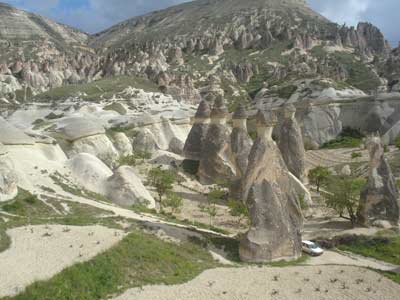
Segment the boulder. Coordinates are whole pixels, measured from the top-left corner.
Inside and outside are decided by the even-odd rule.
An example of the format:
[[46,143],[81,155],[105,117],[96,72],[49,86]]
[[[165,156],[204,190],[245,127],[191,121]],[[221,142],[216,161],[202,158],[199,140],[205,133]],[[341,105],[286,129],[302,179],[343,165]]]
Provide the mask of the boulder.
[[78,139],[73,142],[69,151],[67,151],[68,155],[71,157],[77,154],[84,153],[88,153],[94,155],[107,164],[111,166],[114,161],[119,158],[119,154],[110,140],[105,134],[100,134],[96,135],[90,136]]
[[250,213],[251,227],[242,240],[239,248],[240,256],[243,261],[255,263],[297,259],[302,254],[301,237],[302,213],[296,192],[293,190],[288,170],[277,145],[272,139],[273,128],[277,122],[276,116],[270,112],[263,112],[259,111],[257,115],[257,128],[258,136],[251,150],[248,167],[242,182],[243,199],[249,208]]
[[107,111],[114,111],[121,115],[126,115],[128,111],[126,107],[122,104],[118,102],[113,102],[113,103],[106,106],[103,109]]
[[367,146],[370,155],[369,172],[368,180],[367,184],[361,193],[359,209],[357,214],[359,223],[365,226],[370,226],[377,220],[384,220],[389,222],[395,226],[399,226],[400,208],[399,194],[395,178],[393,175],[390,167],[384,156],[384,148],[380,138],[378,137],[371,137],[367,142]]
[[211,184],[219,181],[224,182],[229,182],[236,176],[235,164],[232,160],[233,156],[231,151],[230,142],[230,132],[226,124],[226,118],[228,114],[228,111],[223,101],[223,97],[218,97],[214,104],[211,115],[211,123],[208,129],[207,134],[202,147],[199,171],[200,182],[207,184]]
[[106,185],[108,190],[107,197],[115,203],[122,206],[126,207],[130,207],[133,205],[143,205],[149,208],[155,208],[155,201],[148,191],[144,186],[140,179],[136,174],[133,168],[126,166],[120,166],[114,173],[107,181]]
[[280,125],[279,141],[278,145],[284,159],[286,165],[291,173],[297,177],[300,181],[304,181],[305,173],[305,152],[302,134],[301,130],[295,118],[296,108],[292,105],[286,105],[283,109],[283,120]]
[[153,157],[150,162],[150,163],[158,165],[165,165],[175,167],[177,167],[181,165],[184,159],[185,158],[181,156],[173,153],[161,150],[158,150],[153,156]]
[[143,128],[136,137],[133,142],[133,147],[134,151],[140,152],[144,152],[153,153],[159,148],[157,144],[156,139],[153,133],[147,128]]
[[210,118],[210,109],[209,105],[206,101],[202,101],[199,106],[195,116],[194,123],[188,136],[185,143],[183,150],[184,155],[187,159],[194,160],[200,160],[203,146],[209,126]]
[[98,193],[103,195],[107,193],[104,184],[109,177],[113,174],[109,167],[94,155],[86,153],[80,153],[70,159],[66,164],[68,168],[71,172],[72,177],[75,182],[84,188],[90,191]]
[[178,155],[182,155],[183,154],[184,144],[182,141],[175,137],[173,138],[172,138],[169,144],[168,151]]
[[[11,160],[7,158],[6,154],[0,154],[0,202],[9,200],[14,198],[18,193],[18,176],[14,171],[14,167]],[[1,148],[1,143],[0,146]]]
[[112,140],[114,145],[120,156],[127,156],[132,154],[133,152],[133,147],[131,142],[124,132],[117,132],[112,135]]

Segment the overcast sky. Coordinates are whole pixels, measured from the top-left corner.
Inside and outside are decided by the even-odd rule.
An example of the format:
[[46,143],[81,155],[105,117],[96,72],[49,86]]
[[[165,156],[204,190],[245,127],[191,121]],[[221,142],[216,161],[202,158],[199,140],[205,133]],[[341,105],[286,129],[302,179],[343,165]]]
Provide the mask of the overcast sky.
[[[11,4],[20,8],[42,14],[58,21],[81,29],[90,33],[95,33],[107,28],[123,20],[155,10],[160,9],[189,0],[0,0]],[[308,0],[310,4],[314,9],[330,19],[340,24],[355,25],[360,21],[368,21],[378,26],[383,32],[392,45],[396,45],[400,39],[400,0]]]

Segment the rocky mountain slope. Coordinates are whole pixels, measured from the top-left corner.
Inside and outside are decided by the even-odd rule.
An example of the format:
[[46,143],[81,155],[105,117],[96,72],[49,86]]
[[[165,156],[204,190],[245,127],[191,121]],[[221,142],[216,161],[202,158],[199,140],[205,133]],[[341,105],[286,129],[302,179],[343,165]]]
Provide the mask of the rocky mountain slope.
[[[211,94],[223,94],[233,108],[239,102],[249,102],[257,106],[274,104],[289,100],[293,96],[292,103],[307,98],[315,92],[323,96],[326,89],[333,88],[343,98],[399,90],[399,51],[391,49],[379,29],[368,23],[360,23],[357,28],[341,26],[331,22],[310,9],[303,0],[269,1],[253,0],[248,1],[230,0],[200,0],[179,5],[125,21],[89,38],[84,34],[37,16],[16,10],[6,5],[0,6],[1,13],[8,24],[18,24],[11,29],[3,24],[3,45],[18,40],[10,52],[19,54],[12,58],[0,57],[0,95],[8,102],[23,100],[49,89],[72,83],[90,82],[101,78],[124,75],[147,78],[157,84],[162,91],[170,94],[180,101],[197,102]],[[52,44],[41,43],[35,50],[35,55],[18,55],[33,47],[26,45],[37,40],[37,35]],[[32,21],[35,26],[28,26]]]

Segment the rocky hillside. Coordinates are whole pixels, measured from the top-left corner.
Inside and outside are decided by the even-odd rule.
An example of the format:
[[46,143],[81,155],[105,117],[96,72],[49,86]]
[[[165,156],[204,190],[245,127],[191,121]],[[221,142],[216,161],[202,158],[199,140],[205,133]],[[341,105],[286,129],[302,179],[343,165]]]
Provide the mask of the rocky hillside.
[[[237,102],[269,103],[282,102],[294,97],[293,102],[306,98],[315,91],[320,95],[330,88],[341,93],[342,97],[357,96],[379,92],[395,91],[399,89],[398,80],[400,76],[398,70],[399,51],[391,49],[379,29],[368,23],[360,23],[357,28],[341,26],[331,22],[310,9],[304,0],[278,0],[198,0],[155,12],[120,23],[105,31],[90,37],[87,42],[84,34],[37,16],[16,10],[4,5],[0,6],[0,13],[9,18],[8,24],[18,24],[18,30],[2,30],[13,33],[3,40],[6,45],[12,41],[12,35],[28,36],[27,44],[36,39],[35,31],[47,41],[52,41],[54,47],[48,47],[46,43],[41,44],[45,51],[36,51],[34,56],[24,55],[14,59],[1,57],[0,77],[0,97],[20,101],[22,84],[29,88],[34,95],[48,89],[72,83],[89,82],[103,77],[122,76],[146,77],[158,85],[161,90],[182,101],[197,102],[211,93],[224,95],[233,109]],[[49,55],[59,45],[69,45],[61,51],[64,55]],[[33,48],[18,43],[19,54]],[[28,21],[36,26],[28,26]]]

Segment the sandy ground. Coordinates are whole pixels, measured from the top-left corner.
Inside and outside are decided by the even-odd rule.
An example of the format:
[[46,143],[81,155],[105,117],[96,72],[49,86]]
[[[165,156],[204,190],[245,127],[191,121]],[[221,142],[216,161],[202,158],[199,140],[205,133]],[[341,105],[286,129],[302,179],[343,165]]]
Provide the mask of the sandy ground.
[[365,257],[357,255],[352,253],[340,251],[340,252],[333,251],[329,251],[325,250],[323,255],[316,257],[312,257],[304,264],[317,266],[318,265],[341,265],[356,266],[377,269],[375,270],[390,271],[396,272],[399,268],[399,266],[391,264]]
[[400,286],[372,271],[356,267],[336,266],[311,266],[309,267],[292,267],[282,268],[260,267],[234,268],[223,268],[206,271],[190,282],[181,285],[171,286],[152,286],[132,289],[112,300],[200,300],[204,299],[211,300],[236,300],[272,299],[299,300],[340,300],[348,299],[377,300],[392,300],[397,299],[400,292]]
[[73,226],[66,227],[61,225],[49,226],[40,225],[16,228],[6,232],[12,238],[12,243],[10,248],[0,254],[0,298],[6,296],[14,295],[20,292],[26,287],[36,281],[48,279],[60,272],[67,267],[79,262],[87,261],[102,252],[114,245],[123,238],[124,233],[120,231],[100,226],[77,227]]

